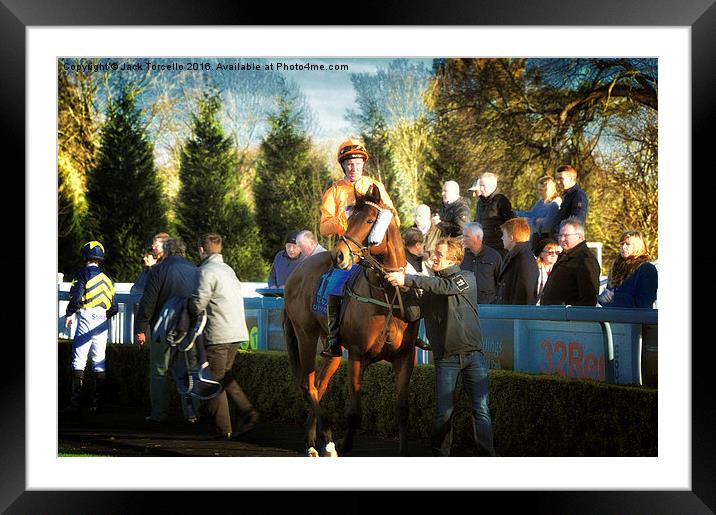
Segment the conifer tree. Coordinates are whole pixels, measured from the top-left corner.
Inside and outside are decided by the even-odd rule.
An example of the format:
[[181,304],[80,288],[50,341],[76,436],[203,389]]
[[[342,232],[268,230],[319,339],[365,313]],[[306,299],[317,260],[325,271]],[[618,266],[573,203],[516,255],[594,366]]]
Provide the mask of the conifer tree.
[[263,240],[263,255],[268,260],[273,260],[275,255],[284,245],[284,239],[287,233],[294,230],[310,229],[316,234],[320,215],[321,189],[329,179],[328,173],[323,165],[314,158],[312,151],[312,142],[303,129],[305,114],[295,106],[297,104],[286,94],[280,99],[278,111],[269,119],[270,129],[261,144],[254,191],[257,219]]
[[192,136],[185,144],[182,150],[179,174],[181,184],[178,197],[177,216],[178,232],[186,243],[189,256],[198,260],[197,241],[203,234],[210,232],[219,233],[224,241],[222,252],[225,262],[233,268],[241,280],[256,281],[266,280],[267,266],[260,256],[260,237],[250,209],[243,193],[237,186],[236,171],[239,165],[237,153],[230,137],[226,137],[219,121],[219,112],[221,108],[221,99],[217,91],[209,91],[199,100],[196,113],[192,117]]
[[141,113],[135,104],[134,92],[125,86],[115,103],[109,104],[107,120],[101,132],[101,144],[96,166],[89,175],[87,196],[89,207],[87,237],[100,240],[104,244],[106,252],[105,266],[117,282],[132,282],[142,269],[142,251],[155,233],[167,230],[166,211],[162,199],[161,186],[157,176],[153,155],[153,148],[141,123]]

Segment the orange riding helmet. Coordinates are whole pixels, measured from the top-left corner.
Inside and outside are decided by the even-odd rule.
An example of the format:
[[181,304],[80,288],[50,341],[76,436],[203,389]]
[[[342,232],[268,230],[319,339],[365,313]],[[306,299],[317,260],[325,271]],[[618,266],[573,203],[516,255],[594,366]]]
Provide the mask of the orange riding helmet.
[[369,157],[367,151],[361,142],[351,139],[346,139],[339,147],[337,155],[337,161],[340,163],[345,160],[355,157],[362,157],[366,162]]

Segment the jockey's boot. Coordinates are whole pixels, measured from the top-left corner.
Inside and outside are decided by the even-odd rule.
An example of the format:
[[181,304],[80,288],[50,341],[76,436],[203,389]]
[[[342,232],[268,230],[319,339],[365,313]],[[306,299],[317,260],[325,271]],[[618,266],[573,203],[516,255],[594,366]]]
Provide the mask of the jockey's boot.
[[90,395],[90,406],[89,411],[95,413],[99,413],[101,410],[105,395],[104,394],[106,373],[104,371],[100,372],[94,372],[95,383],[94,388]]
[[78,413],[80,409],[83,391],[83,381],[84,371],[80,370],[74,370],[72,380],[70,404],[61,411],[63,413]]
[[432,348],[430,344],[419,337],[416,337],[415,342],[415,346],[425,351],[432,351]]
[[329,295],[327,305],[328,336],[327,337],[327,348],[322,351],[321,355],[325,357],[338,357],[342,356],[342,346],[339,339],[339,318],[342,296]]

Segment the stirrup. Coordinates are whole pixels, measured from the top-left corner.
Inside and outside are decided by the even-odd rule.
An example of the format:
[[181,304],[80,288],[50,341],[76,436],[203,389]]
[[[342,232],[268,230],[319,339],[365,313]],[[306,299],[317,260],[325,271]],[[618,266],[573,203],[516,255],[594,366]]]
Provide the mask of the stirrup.
[[343,353],[341,344],[337,342],[333,343],[335,344],[330,345],[321,351],[320,355],[324,357],[341,357]]

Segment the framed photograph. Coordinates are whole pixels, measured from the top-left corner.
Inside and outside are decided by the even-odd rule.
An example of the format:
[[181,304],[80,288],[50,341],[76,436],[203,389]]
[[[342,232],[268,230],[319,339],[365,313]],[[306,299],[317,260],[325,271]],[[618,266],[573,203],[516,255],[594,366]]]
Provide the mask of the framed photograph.
[[[5,115],[2,143],[6,155],[19,156],[14,191],[25,191],[26,210],[25,257],[24,363],[17,345],[11,350],[2,397],[3,458],[0,509],[20,513],[94,510],[121,511],[130,509],[147,490],[325,490],[330,476],[340,477],[333,489],[352,491],[375,490],[500,491],[491,495],[507,503],[514,490],[538,513],[559,505],[595,513],[608,512],[616,505],[638,513],[708,513],[716,508],[714,467],[714,409],[703,377],[709,377],[710,353],[708,341],[692,344],[692,236],[704,223],[690,214],[694,166],[705,166],[706,130],[713,120],[713,56],[716,10],[710,0],[656,6],[644,1],[595,3],[550,1],[547,5],[516,5],[508,12],[503,1],[477,7],[467,3],[447,9],[425,3],[400,13],[384,6],[371,14],[369,25],[338,26],[332,20],[319,27],[305,14],[296,21],[311,25],[295,26],[291,15],[253,6],[245,13],[224,2],[205,6],[182,2],[153,2],[150,9],[79,1],[61,7],[40,2],[5,1],[0,8],[0,44],[5,60],[0,96]],[[403,57],[412,62],[461,57],[500,58],[633,57],[658,61],[659,265],[663,281],[659,289],[661,353],[659,387],[659,456],[642,458],[514,458],[437,460],[433,458],[314,460],[275,458],[57,458],[56,405],[57,361],[52,345],[57,333],[56,243],[57,239],[57,59],[88,58],[127,63],[138,57],[160,64],[186,65],[188,58],[204,58],[206,63],[235,62],[283,63],[299,82],[307,76],[294,66],[344,62],[358,70],[360,64]],[[186,461],[187,470],[206,466],[217,474],[199,479],[170,477]],[[350,130],[350,121],[333,113],[331,127]],[[13,235],[13,255],[7,267],[22,268]],[[351,106],[336,107],[339,115]],[[268,25],[252,24],[270,18]]]

